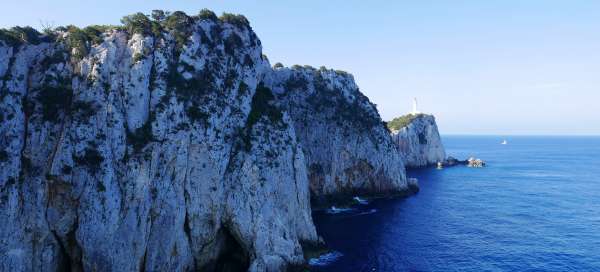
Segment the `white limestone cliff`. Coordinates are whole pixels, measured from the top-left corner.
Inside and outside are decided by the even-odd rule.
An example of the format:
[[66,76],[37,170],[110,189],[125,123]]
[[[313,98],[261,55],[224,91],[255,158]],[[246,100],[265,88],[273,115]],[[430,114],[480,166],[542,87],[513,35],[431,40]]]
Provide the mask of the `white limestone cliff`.
[[[410,191],[403,164],[373,105],[359,91],[350,75],[328,70],[300,69],[272,69],[262,53],[261,43],[243,17],[230,15],[220,19],[209,13],[192,17],[177,11],[167,17],[130,29],[104,29],[95,34],[70,29],[59,32],[56,37],[16,43],[0,36],[0,271],[219,271],[225,269],[247,269],[251,271],[279,271],[304,264],[302,245],[319,243],[311,216],[310,197],[351,193],[370,194],[400,194]],[[306,89],[293,84],[297,76],[306,80]]]
[[393,141],[396,145],[404,160],[406,167],[420,167],[435,164],[439,162],[444,162],[446,158],[445,150],[440,137],[434,116],[425,114],[417,114],[409,118],[410,120],[406,125],[398,129],[392,129],[391,133]]
[[293,121],[298,139],[304,150],[309,174],[311,197],[317,205],[344,197],[367,194],[374,195],[390,195],[410,193],[418,188],[407,182],[403,163],[374,105],[360,92],[351,74],[341,71],[336,71],[324,68],[316,69],[309,66],[295,66],[291,68],[275,68],[271,78],[265,80],[272,88],[283,108],[287,109]]

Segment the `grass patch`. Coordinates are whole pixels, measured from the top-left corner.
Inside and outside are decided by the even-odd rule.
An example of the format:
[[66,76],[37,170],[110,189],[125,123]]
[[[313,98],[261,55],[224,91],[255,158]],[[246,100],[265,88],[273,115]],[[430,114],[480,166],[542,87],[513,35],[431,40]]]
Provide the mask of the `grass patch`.
[[409,124],[416,118],[420,116],[422,116],[422,114],[409,114],[395,118],[387,123],[387,126],[390,131],[395,131],[399,130],[404,127],[405,127]]

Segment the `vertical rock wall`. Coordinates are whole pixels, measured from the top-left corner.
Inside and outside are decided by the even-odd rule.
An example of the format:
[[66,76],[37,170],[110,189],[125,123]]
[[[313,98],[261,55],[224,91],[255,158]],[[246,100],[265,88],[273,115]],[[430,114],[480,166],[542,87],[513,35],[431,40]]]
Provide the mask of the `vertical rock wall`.
[[403,163],[373,104],[359,91],[351,75],[326,69],[300,68],[272,68],[262,53],[261,43],[243,16],[226,15],[219,19],[204,10],[198,17],[177,12],[150,20],[142,15],[124,29],[105,28],[67,29],[55,33],[57,37],[19,35],[10,39],[0,31],[0,271],[218,271],[232,269],[247,269],[251,271],[278,271],[305,263],[301,244],[319,243],[311,216],[310,196],[317,201],[357,194],[391,195],[408,193]]
[[403,163],[374,105],[359,90],[350,74],[340,71],[296,66],[292,68],[276,68],[269,79],[265,80],[271,86],[283,108],[288,111],[293,122],[299,142],[302,144],[307,163],[312,198],[316,205],[351,195],[389,195],[410,193],[410,189],[406,180]]
[[407,125],[391,133],[393,141],[397,146],[404,159],[404,162],[407,167],[420,167],[434,164],[445,161],[446,157],[445,150],[440,137],[434,116],[423,114],[419,114],[413,118]]

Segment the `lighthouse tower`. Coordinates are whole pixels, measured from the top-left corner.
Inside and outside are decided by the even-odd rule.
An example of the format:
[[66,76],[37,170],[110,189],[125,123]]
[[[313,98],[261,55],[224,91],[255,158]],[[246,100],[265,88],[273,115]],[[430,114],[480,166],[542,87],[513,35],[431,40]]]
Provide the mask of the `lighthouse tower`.
[[413,102],[411,114],[416,115],[421,113],[418,111],[417,104],[417,99],[415,98],[414,97]]

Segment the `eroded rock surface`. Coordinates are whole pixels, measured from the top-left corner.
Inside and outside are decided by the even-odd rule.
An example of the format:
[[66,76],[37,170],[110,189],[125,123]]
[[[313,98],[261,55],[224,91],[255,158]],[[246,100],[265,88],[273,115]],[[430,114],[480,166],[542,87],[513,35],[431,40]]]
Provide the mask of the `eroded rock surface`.
[[402,162],[373,105],[359,91],[350,75],[331,70],[272,68],[262,53],[260,41],[242,16],[226,16],[220,19],[208,12],[191,18],[180,11],[128,29],[107,29],[84,32],[68,29],[58,32],[56,37],[18,42],[0,39],[0,271],[177,271],[239,269],[254,271],[278,271],[305,263],[301,245],[319,243],[311,216],[310,193],[317,197],[346,193],[403,193],[408,189]]
[[404,159],[404,162],[407,167],[420,167],[430,165],[434,165],[440,162],[444,162],[446,158],[445,150],[440,137],[435,119],[433,115],[419,114],[411,118],[407,124],[398,130],[394,130],[391,134],[394,142],[397,146]]
[[312,199],[318,203],[326,202],[343,196],[369,194],[376,195],[388,195],[410,192],[405,173],[404,166],[400,155],[395,151],[395,147],[374,105],[361,93],[352,76],[348,73],[321,68],[303,67],[296,66],[291,68],[276,68],[269,79],[265,80],[270,85],[281,104],[289,113],[294,125],[298,139],[302,145],[307,163]]

